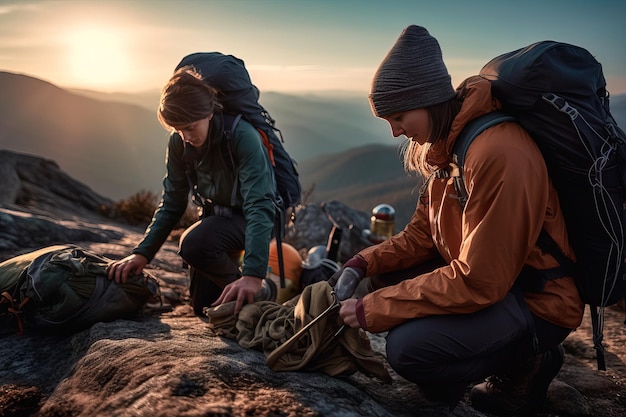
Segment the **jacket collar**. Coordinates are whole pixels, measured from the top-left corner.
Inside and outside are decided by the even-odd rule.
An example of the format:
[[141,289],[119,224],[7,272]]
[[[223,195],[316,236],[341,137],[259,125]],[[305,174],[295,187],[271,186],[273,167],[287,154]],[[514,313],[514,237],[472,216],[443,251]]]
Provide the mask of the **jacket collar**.
[[460,110],[453,122],[447,139],[435,142],[431,146],[427,155],[427,160],[430,165],[435,167],[442,168],[448,166],[452,160],[452,153],[455,142],[466,124],[472,120],[480,116],[501,108],[500,102],[491,95],[491,85],[489,81],[479,76],[472,76],[464,81],[456,90],[457,97],[463,102]]

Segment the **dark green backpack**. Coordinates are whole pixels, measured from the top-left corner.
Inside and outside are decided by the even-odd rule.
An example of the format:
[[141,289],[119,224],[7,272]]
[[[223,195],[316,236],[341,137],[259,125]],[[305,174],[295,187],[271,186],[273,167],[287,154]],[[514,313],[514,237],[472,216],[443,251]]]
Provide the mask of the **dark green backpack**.
[[47,247],[12,258],[0,263],[0,333],[21,333],[26,329],[65,331],[79,331],[98,322],[105,322],[136,315],[148,301],[159,301],[159,286],[156,279],[146,274],[130,276],[125,284],[118,284],[107,278],[106,269],[111,260],[74,245],[57,245]]

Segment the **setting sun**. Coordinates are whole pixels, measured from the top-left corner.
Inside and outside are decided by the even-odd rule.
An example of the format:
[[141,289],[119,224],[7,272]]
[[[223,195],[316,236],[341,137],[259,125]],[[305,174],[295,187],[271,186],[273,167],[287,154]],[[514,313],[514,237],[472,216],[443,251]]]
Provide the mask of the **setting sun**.
[[123,35],[112,28],[89,28],[85,27],[71,31],[67,37],[67,56],[70,74],[74,84],[92,87],[104,87],[111,86],[122,81],[129,76],[129,67],[128,56]]

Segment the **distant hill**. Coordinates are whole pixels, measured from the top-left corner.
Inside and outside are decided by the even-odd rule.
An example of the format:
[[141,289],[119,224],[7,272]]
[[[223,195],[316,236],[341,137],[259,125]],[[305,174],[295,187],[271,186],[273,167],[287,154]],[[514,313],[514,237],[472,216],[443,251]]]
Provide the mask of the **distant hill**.
[[403,225],[408,222],[415,208],[418,196],[419,179],[406,173],[403,168],[398,146],[372,145],[367,145],[329,156],[323,156],[303,161],[299,166],[302,178],[301,182],[305,191],[314,190],[308,202],[320,202],[332,200],[339,200],[354,208],[369,213],[377,204],[386,203],[392,205],[396,210],[396,225]]
[[[0,71],[0,148],[44,157],[56,161],[62,169],[91,187],[97,192],[114,199],[125,198],[144,188],[159,193],[164,169],[164,156],[167,134],[158,123],[155,114],[158,98],[158,91],[136,94],[107,94],[88,91],[69,91],[32,77]],[[404,177],[389,130],[385,123],[371,115],[366,97],[358,98],[353,95],[313,96],[300,97],[268,92],[262,96],[264,105],[276,120],[285,137],[285,146],[299,163],[302,182],[308,188],[316,183],[315,199],[338,199],[336,192],[344,193],[356,202],[366,201],[356,208],[368,211],[379,202],[371,188],[377,184],[379,175],[369,162],[371,158],[360,159],[371,150],[380,159],[380,152],[388,152],[387,160],[393,159],[393,173]],[[362,178],[358,189],[354,186],[349,190],[329,186],[335,178]],[[344,152],[338,157],[340,161],[353,160],[350,164],[334,163],[335,168],[325,180],[319,170],[338,152]],[[368,146],[356,156],[351,156],[351,152],[362,145]],[[375,148],[368,147],[375,142],[389,144],[389,147]],[[340,172],[342,166],[354,172]],[[397,184],[392,189],[402,186]]]
[[[392,144],[393,140],[387,123],[372,116],[367,95],[360,96],[353,93],[324,93],[299,96],[274,92],[261,92],[260,102],[276,121],[276,126],[284,136],[284,146],[298,162],[325,154],[330,154],[369,144]],[[155,114],[160,94],[158,90],[148,91],[135,94],[117,93],[109,94],[83,90],[73,90],[78,94],[104,101],[115,101],[142,106]]]
[[[158,101],[158,90],[136,94],[108,94],[79,90],[69,91],[32,77],[0,71],[0,146],[15,151],[40,155],[55,160],[70,174],[83,180],[100,193],[116,198],[123,197],[139,188],[160,189],[167,134],[158,123],[155,114]],[[358,98],[349,95],[335,98],[314,96],[300,97],[274,93],[263,94],[264,104],[275,119],[285,138],[285,146],[297,162],[324,154],[331,154],[370,143],[393,143],[385,123],[371,115],[366,97]],[[107,181],[102,175],[111,169],[115,171],[106,173]],[[83,155],[96,155],[89,159]]]
[[[167,134],[158,123],[155,115],[159,94],[157,90],[136,94],[108,94],[79,90],[69,91],[32,77],[0,71],[0,148],[45,157],[58,163],[60,168],[98,193],[113,199],[125,198],[141,190],[160,192]],[[285,138],[285,146],[298,163],[304,190],[313,190],[311,201],[339,200],[357,209],[368,212],[379,203],[392,204],[398,212],[398,224],[408,221],[416,203],[418,180],[404,174],[398,153],[399,139],[392,138],[387,123],[372,116],[367,99],[353,94],[320,94],[299,96],[270,92],[262,93],[260,101],[275,119]],[[626,127],[626,95],[611,96],[612,112],[621,127]]]
[[[339,200],[357,209],[368,213],[379,203],[391,204],[397,211],[397,224],[406,224],[413,212],[417,201],[417,178],[411,178],[404,172],[399,154],[400,140],[392,137],[387,123],[372,116],[367,98],[348,93],[329,93],[318,95],[297,96],[271,92],[261,95],[261,102],[274,118],[285,138],[285,146],[298,163],[303,188],[306,192],[313,190],[308,202]],[[77,89],[77,93],[101,100],[112,100],[156,108],[159,94],[156,90],[134,95],[118,93],[107,94]]]
[[83,182],[100,194],[116,199],[126,197],[142,189],[158,190],[164,173],[164,154],[167,141],[167,133],[159,124],[154,114],[137,105],[96,100],[72,93],[48,83],[31,77],[4,72],[0,73],[0,148],[44,157],[55,161],[67,173]]
[[346,95],[316,95],[296,96],[270,92],[261,95],[261,101],[268,110],[285,136],[285,147],[300,162],[316,156],[340,152],[366,145],[375,144],[393,145],[395,141],[386,122],[373,116],[366,96]]
[[615,118],[617,123],[622,129],[626,131],[626,94],[621,94],[623,95],[618,95],[610,98],[611,113]]

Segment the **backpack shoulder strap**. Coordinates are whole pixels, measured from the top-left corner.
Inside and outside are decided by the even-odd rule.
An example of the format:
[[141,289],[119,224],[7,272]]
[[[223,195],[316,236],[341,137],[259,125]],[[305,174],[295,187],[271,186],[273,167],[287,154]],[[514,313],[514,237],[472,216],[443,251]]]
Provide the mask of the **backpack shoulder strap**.
[[515,121],[516,119],[512,116],[501,111],[495,111],[474,119],[468,123],[466,125],[457,139],[454,146],[453,153],[454,162],[461,168],[464,164],[466,154],[467,150],[474,139],[485,130],[497,124],[508,121]]
[[[205,199],[198,193],[197,176],[191,160],[190,151],[191,145],[185,142],[184,145],[183,159],[185,163],[185,172],[190,190],[192,194],[192,201],[198,206],[203,207],[206,203]],[[237,126],[242,117],[242,114],[235,115],[223,114],[222,124],[224,125],[223,129],[223,133],[227,143],[228,152],[232,167],[234,169],[236,165],[232,149],[232,143],[231,141]],[[233,191],[231,194],[231,206],[235,206],[236,199],[237,187],[234,187]],[[226,129],[227,122],[230,122],[230,128]]]
[[[236,169],[235,159],[233,153],[232,143],[232,139],[234,135],[235,130],[242,117],[242,114],[233,115],[223,114],[224,136],[227,142],[227,147],[229,156],[233,169]],[[238,174],[235,179],[235,185],[231,193],[231,207],[234,207],[236,203],[238,187],[237,188]],[[228,120],[230,122],[230,128],[226,128]]]
[[185,173],[188,184],[188,186],[192,196],[192,202],[200,207],[204,207],[205,203],[205,199],[199,194],[198,189],[197,178],[197,174],[193,165],[192,158],[190,155],[191,150],[191,146],[188,142],[184,142],[183,160],[185,164]]
[[508,121],[515,121],[514,117],[501,111],[494,111],[472,120],[465,126],[455,142],[453,150],[453,161],[457,166],[459,170],[458,175],[454,177],[454,183],[461,206],[464,207],[468,197],[468,194],[463,181],[463,168],[467,151],[474,139],[485,130],[497,124]]
[[[276,235],[277,245],[277,255],[279,267],[280,288],[286,288],[284,265],[282,247],[282,238],[281,231],[284,230],[284,217],[279,207],[276,207],[277,211],[275,222],[275,226],[277,229]],[[243,116],[239,114],[233,118],[231,125],[230,130],[224,129],[224,134],[228,143],[228,150],[234,168],[235,164],[232,149],[232,138],[237,125]],[[261,136],[263,143],[267,150],[272,166],[275,166],[274,159],[272,151],[273,147],[270,142],[266,133],[262,130],[257,128],[257,130]],[[234,206],[236,200],[238,187],[234,186],[231,195],[231,206]],[[231,115],[224,115],[224,124],[226,124]]]
[[[512,116],[500,111],[494,111],[473,120],[466,125],[457,139],[453,149],[453,162],[458,166],[458,174],[454,178],[455,189],[458,195],[461,206],[464,207],[467,201],[468,194],[464,184],[463,175],[463,168],[467,150],[474,139],[485,130],[497,124],[509,121],[517,120]],[[533,291],[541,291],[546,280],[551,280],[556,278],[573,274],[575,266],[573,261],[565,256],[550,235],[542,228],[536,244],[543,250],[552,255],[560,265],[548,270],[541,270],[527,269],[526,272],[539,279],[539,287]]]
[[[239,122],[242,118],[242,114],[233,115],[227,114],[223,114],[224,134],[227,140],[232,140],[234,133]],[[228,122],[230,122],[230,128],[226,128]]]

